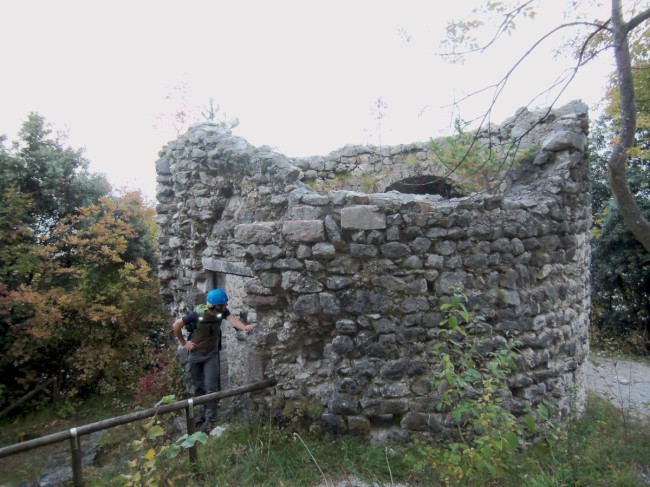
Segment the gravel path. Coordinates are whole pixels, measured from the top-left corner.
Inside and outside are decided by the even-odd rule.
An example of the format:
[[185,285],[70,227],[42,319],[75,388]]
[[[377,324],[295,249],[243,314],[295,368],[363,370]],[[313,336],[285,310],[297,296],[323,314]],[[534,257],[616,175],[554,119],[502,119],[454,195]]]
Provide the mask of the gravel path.
[[631,361],[595,356],[591,356],[586,375],[586,387],[604,397],[617,407],[626,409],[635,417],[650,419],[650,366]]

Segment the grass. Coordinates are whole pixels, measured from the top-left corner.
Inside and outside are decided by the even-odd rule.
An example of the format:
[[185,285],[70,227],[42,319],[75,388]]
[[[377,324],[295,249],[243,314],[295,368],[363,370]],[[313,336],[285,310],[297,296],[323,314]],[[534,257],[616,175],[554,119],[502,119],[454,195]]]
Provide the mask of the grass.
[[[327,482],[332,478],[339,479],[352,474],[368,480],[383,481],[388,477],[387,466],[382,449],[369,447],[364,443],[350,437],[338,438],[307,434],[303,437],[275,428],[266,426],[259,428],[235,428],[225,434],[222,441],[214,441],[205,446],[200,453],[201,462],[200,469],[205,473],[204,480],[207,485],[241,485],[270,486],[285,485],[308,487]],[[400,462],[396,459],[394,468],[400,470]]]
[[597,363],[599,358],[603,357],[608,358],[615,361],[625,361],[634,362],[646,366],[650,367],[650,356],[646,355],[642,356],[629,353],[622,353],[619,351],[613,351],[607,348],[601,349],[596,349],[592,348],[592,354],[591,356],[594,362]]
[[573,424],[558,438],[544,443],[530,450],[520,462],[531,470],[521,477],[525,485],[534,486],[576,485],[607,486],[637,486],[650,484],[650,423],[638,421],[628,422],[623,419],[623,413],[599,397],[591,395],[589,399],[589,406],[584,417],[580,421]]
[[594,353],[612,358],[623,358],[627,360],[635,361],[646,365],[650,365],[650,342],[647,336],[641,331],[630,330],[626,333],[622,334],[609,329],[601,329],[597,327],[591,327],[590,332],[590,347]]
[[[167,481],[174,485],[195,486],[209,485],[230,486],[297,486],[334,485],[335,481],[352,475],[370,482],[390,482],[392,473],[404,478],[408,477],[408,464],[401,458],[391,456],[387,462],[387,452],[382,448],[370,446],[365,442],[353,437],[337,437],[305,432],[301,434],[267,424],[249,423],[230,424],[218,439],[211,439],[204,445],[199,445],[198,454],[197,474],[193,472],[185,452],[172,461],[163,454],[156,458],[156,469],[163,486]],[[101,469],[95,469],[88,478],[89,484],[95,486],[111,486],[124,485],[124,481],[117,477],[115,469],[109,473]],[[134,469],[126,469],[119,473],[134,473]],[[159,451],[160,447],[152,442],[150,446]]]
[[[437,473],[417,459],[425,458],[416,447],[380,448],[356,437],[323,435],[316,431],[312,433],[277,427],[266,422],[250,420],[246,422],[229,424],[224,434],[217,439],[209,439],[205,445],[199,445],[197,473],[193,473],[185,451],[173,460],[162,454],[155,458],[156,473],[163,481],[159,485],[280,486],[331,486],[353,475],[369,484],[392,485],[400,483],[412,486],[445,484],[436,483]],[[620,411],[602,399],[592,394],[584,417],[565,428],[554,430],[538,444],[512,458],[508,476],[504,478],[467,481],[461,485],[516,486],[635,486],[650,485],[650,422],[624,422]],[[103,454],[101,464],[84,470],[87,486],[123,486],[126,482],[119,474],[133,474],[138,468],[128,466],[127,461],[138,456],[130,447],[132,441],[142,436],[142,425],[113,428],[102,441]],[[95,416],[102,402],[95,399],[77,410],[74,418],[61,419],[58,415],[44,411],[0,424],[0,438],[3,444],[13,443],[17,433],[41,431],[45,434],[101,419]],[[43,448],[18,456],[0,459],[0,485],[9,486],[35,480],[49,456]],[[158,451],[166,441],[163,435],[149,443],[143,452],[150,447]],[[161,420],[165,432],[171,432],[170,420]],[[58,448],[67,449],[68,443],[63,441]]]

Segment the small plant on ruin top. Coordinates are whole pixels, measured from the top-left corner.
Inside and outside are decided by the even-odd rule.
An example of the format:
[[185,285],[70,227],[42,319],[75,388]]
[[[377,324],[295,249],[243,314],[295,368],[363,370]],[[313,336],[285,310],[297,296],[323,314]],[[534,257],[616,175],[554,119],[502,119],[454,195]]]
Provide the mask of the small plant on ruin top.
[[480,192],[497,188],[502,181],[505,174],[511,169],[532,162],[537,152],[537,148],[533,146],[522,152],[517,144],[496,145],[477,137],[475,133],[464,131],[468,123],[458,118],[454,124],[456,134],[438,139],[431,139],[429,145],[434,154],[433,161],[443,165],[449,172],[449,176],[457,182],[456,190],[461,193]]

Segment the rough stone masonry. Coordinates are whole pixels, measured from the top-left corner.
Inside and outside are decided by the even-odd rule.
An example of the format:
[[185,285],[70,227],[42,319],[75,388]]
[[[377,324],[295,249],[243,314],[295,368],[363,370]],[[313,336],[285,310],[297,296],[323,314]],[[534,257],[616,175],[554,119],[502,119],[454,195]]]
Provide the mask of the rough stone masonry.
[[587,154],[588,117],[586,105],[576,101],[556,110],[521,111],[501,125],[486,128],[477,135],[497,153],[513,143],[529,156],[510,171],[498,190],[457,197],[432,188],[452,188],[454,175],[445,180],[445,168],[435,162],[430,145],[421,143],[382,148],[349,146],[325,156],[291,159],[266,147],[254,147],[220,124],[197,125],[161,150],[157,167],[161,262],[159,272],[166,307],[177,316],[204,299],[211,287],[225,287],[232,297],[230,309],[258,327],[247,337],[225,328],[224,386],[248,383],[272,374],[278,378],[278,386],[253,397],[251,403],[279,415],[289,403],[310,404],[325,427],[386,441],[444,437],[447,419],[435,411],[436,391],[432,390],[431,375],[440,358],[433,350],[439,336],[440,306],[456,291],[462,291],[486,321],[480,331],[489,352],[516,338],[521,355],[509,384],[512,395],[508,403],[515,414],[548,399],[558,404],[557,416],[579,411],[584,403],[584,369],[588,349],[590,229],[591,220]]

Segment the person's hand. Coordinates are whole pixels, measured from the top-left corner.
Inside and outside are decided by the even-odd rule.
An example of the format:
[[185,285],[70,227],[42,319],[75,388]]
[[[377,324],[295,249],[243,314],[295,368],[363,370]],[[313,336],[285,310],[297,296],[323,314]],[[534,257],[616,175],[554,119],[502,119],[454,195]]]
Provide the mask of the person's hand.
[[191,351],[195,349],[196,348],[196,344],[192,341],[186,341],[184,345],[183,344],[183,348],[189,351]]
[[255,326],[256,325],[246,325],[245,324],[243,332],[244,330],[247,333],[251,333],[253,330]]

